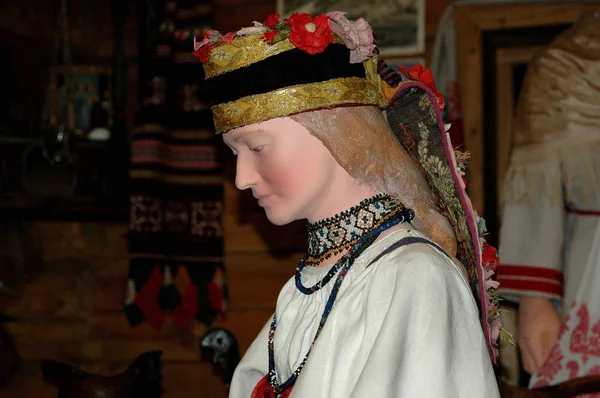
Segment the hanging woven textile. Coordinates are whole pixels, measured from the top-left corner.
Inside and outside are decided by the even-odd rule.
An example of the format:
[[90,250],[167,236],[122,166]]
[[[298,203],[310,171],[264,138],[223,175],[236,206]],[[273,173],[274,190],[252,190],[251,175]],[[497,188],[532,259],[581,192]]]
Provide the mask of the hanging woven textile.
[[125,310],[131,326],[145,321],[155,329],[160,331],[167,317],[182,329],[194,319],[210,324],[219,314],[223,314],[227,305],[227,293],[223,262],[223,240],[221,216],[223,201],[222,168],[210,109],[206,104],[206,94],[203,90],[204,78],[191,51],[194,36],[201,36],[211,23],[211,2],[196,0],[180,0],[166,2],[165,21],[160,27],[162,38],[157,47],[153,63],[153,78],[149,86],[148,95],[135,116],[132,144],[130,179],[130,218],[129,237],[130,263]]

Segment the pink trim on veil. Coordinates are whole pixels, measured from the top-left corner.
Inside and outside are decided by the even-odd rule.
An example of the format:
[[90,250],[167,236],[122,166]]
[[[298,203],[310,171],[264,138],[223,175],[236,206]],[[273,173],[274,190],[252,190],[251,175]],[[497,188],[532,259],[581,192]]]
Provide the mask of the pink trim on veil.
[[458,166],[450,140],[449,136],[446,132],[441,113],[435,94],[427,87],[420,83],[415,81],[402,84],[389,103],[391,104],[404,92],[408,89],[415,87],[421,89],[428,95],[431,102],[434,106],[439,128],[443,135],[444,150],[449,164],[455,186],[459,187],[459,192],[461,203],[466,215],[467,223],[471,236],[472,244],[475,251],[477,276],[478,280],[479,300],[481,307],[482,317],[481,322],[489,355],[494,364],[497,360],[497,352],[492,341],[491,328],[488,318],[490,310],[490,304],[486,295],[485,282],[485,275],[482,262],[482,255],[477,223],[477,217],[473,208],[472,203],[466,192],[466,186],[458,170]]

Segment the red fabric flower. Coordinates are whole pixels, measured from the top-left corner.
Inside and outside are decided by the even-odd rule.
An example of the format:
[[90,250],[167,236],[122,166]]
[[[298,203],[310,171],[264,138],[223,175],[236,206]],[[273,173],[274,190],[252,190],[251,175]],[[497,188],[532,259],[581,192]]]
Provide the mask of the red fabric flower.
[[408,77],[413,80],[416,80],[422,83],[426,86],[436,95],[439,105],[442,110],[444,109],[444,98],[442,94],[438,92],[435,84],[431,70],[423,68],[423,65],[417,64],[412,66],[407,70],[405,66],[401,65],[399,68],[400,72]]
[[322,14],[313,19],[309,14],[301,13],[293,13],[287,20],[291,28],[290,37],[290,41],[295,47],[304,51],[312,55],[323,52],[328,45],[333,41],[333,36],[328,24],[328,17]]
[[214,47],[210,44],[205,44],[192,53],[193,55],[198,57],[202,63],[207,62],[208,58],[208,56]]
[[273,30],[270,30],[264,33],[264,40],[269,43],[277,34],[277,31]]
[[254,389],[252,393],[251,398],[275,398],[274,392],[267,379],[267,376],[264,376],[257,384]]
[[280,15],[279,13],[272,13],[274,14],[270,14],[266,19],[264,23],[265,26],[271,29],[275,29],[276,25],[279,23]]
[[[251,398],[275,398],[274,392],[267,379],[267,376],[264,376],[257,384],[254,389],[252,393]],[[284,398],[288,398],[293,388],[289,388],[283,392],[279,397]]]
[[498,265],[499,261],[497,253],[496,248],[490,245],[486,242],[484,242],[483,247],[483,256],[482,260],[484,265],[488,265],[494,272]]

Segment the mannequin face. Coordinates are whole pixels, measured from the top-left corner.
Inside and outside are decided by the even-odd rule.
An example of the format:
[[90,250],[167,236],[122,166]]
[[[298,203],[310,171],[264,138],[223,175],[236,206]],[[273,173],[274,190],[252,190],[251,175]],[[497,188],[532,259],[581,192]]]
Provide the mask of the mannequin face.
[[330,200],[335,197],[341,183],[353,182],[348,174],[336,161],[319,139],[310,134],[306,128],[290,118],[276,118],[268,121],[246,126],[229,131],[223,135],[224,143],[230,147],[237,158],[235,186],[240,190],[251,189],[260,206],[264,208],[268,218],[273,224],[282,225],[301,219],[314,221],[331,216],[338,211]]

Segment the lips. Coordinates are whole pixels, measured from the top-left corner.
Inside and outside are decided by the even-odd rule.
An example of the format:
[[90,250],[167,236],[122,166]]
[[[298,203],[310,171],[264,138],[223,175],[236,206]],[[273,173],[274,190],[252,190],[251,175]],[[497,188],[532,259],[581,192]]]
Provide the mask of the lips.
[[268,201],[271,196],[272,195],[263,195],[261,196],[256,196],[256,198],[258,201],[259,206],[264,206]]

